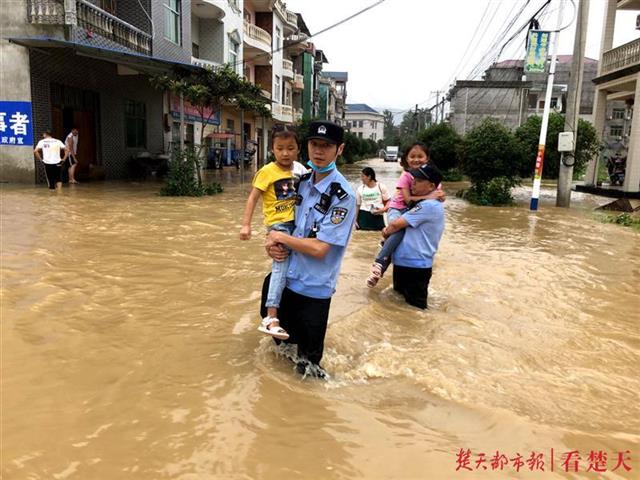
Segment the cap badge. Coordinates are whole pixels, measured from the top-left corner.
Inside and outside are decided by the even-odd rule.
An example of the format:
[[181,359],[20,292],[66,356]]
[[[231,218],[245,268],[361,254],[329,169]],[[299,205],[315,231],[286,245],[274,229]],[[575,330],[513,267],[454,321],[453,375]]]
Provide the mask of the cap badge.
[[325,126],[322,125],[318,127],[317,133],[320,134],[325,135],[327,132],[327,130]]

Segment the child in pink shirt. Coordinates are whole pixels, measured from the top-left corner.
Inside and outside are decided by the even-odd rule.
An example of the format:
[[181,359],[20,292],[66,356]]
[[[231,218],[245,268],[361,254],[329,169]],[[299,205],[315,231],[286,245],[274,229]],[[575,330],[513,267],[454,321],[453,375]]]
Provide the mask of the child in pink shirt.
[[[401,164],[405,170],[398,180],[396,187],[396,193],[387,205],[387,219],[388,225],[408,210],[409,203],[428,198],[442,198],[443,194],[440,185],[437,191],[427,196],[413,196],[410,191],[413,178],[409,172],[409,170],[418,168],[423,165],[429,163],[429,150],[426,144],[419,142],[415,142],[405,151],[401,158]],[[404,236],[404,228],[387,238],[375,259],[371,269],[371,273],[367,280],[367,287],[374,288],[390,264],[392,255]]]

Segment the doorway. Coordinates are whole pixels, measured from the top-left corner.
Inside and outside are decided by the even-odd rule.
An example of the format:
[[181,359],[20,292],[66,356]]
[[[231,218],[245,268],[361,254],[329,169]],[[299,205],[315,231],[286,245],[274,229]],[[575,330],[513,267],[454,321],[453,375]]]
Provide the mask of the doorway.
[[54,137],[64,142],[66,137],[74,126],[78,128],[79,132],[77,151],[78,166],[76,168],[76,176],[81,179],[90,176],[90,165],[101,165],[102,161],[98,153],[98,131],[99,97],[96,92],[88,91],[53,83],[51,87],[52,121],[52,133]]

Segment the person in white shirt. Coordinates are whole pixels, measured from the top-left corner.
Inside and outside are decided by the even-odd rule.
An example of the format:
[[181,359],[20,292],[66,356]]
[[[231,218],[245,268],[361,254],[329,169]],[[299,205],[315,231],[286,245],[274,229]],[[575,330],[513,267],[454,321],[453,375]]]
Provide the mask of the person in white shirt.
[[[61,187],[61,170],[69,153],[64,143],[57,139],[53,138],[50,131],[44,131],[42,140],[39,141],[34,150],[34,154],[38,160],[43,162],[49,189],[54,190]],[[61,151],[65,153],[61,159]]]
[[66,136],[65,143],[68,152],[69,152],[67,160],[68,169],[68,173],[69,183],[75,184],[80,183],[75,180],[75,171],[77,164],[77,150],[79,134],[79,129],[75,126],[73,126],[70,133]]
[[377,231],[382,230],[385,226],[383,213],[387,210],[386,206],[391,197],[386,186],[376,180],[376,175],[374,170],[370,167],[365,167],[362,171],[361,177],[362,183],[356,191],[356,201],[358,208],[358,215],[356,224],[356,228],[360,230],[372,230]]

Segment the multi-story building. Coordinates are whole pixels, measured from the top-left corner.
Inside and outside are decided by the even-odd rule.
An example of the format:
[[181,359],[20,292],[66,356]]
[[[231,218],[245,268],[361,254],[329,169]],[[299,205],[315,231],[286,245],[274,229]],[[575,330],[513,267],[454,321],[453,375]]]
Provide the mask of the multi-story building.
[[384,139],[384,115],[369,106],[365,104],[347,104],[345,114],[345,122],[347,129],[356,135],[360,138],[369,139],[376,141]]
[[346,85],[348,80],[348,72],[337,72],[325,71],[321,72],[319,87],[319,117],[340,124],[344,125],[345,119],[345,110],[347,91]]
[[[632,115],[636,96],[640,96],[640,58],[637,53],[640,49],[640,38],[634,40],[613,49],[613,41],[616,24],[616,11],[621,10],[640,10],[640,0],[607,0],[603,24],[600,58],[597,75],[595,79],[594,124],[597,132],[603,136],[603,140],[611,142],[617,139],[627,151],[625,177],[622,187],[609,187],[605,190],[621,190],[620,194],[630,196],[640,196],[640,115]],[[578,185],[577,189],[587,191],[597,191],[598,175],[598,163],[604,161],[604,157],[597,156],[589,163],[583,187]],[[624,102],[622,107],[611,106],[612,101]],[[610,126],[607,130],[607,121]],[[607,132],[610,138],[605,137]]]
[[[496,119],[513,130],[523,123],[529,116],[542,114],[545,102],[547,73],[527,73],[526,81],[522,81],[524,61],[520,60],[506,60],[497,63],[487,69],[482,80],[467,80],[457,81],[449,93],[450,108],[449,121],[456,131],[462,135],[488,117]],[[557,112],[564,112],[566,108],[566,94],[569,81],[572,59],[572,55],[558,55],[557,60],[555,77],[551,100],[551,108]],[[596,76],[597,60],[585,58],[585,63],[580,106],[580,118],[591,120],[593,104],[593,80]]]
[[0,69],[2,73],[1,113],[9,114],[19,100],[34,137],[29,145],[9,144],[21,139],[7,135],[0,139],[3,164],[1,175],[3,180],[32,182],[44,178],[40,163],[34,162],[33,145],[45,130],[51,130],[55,137],[62,139],[74,124],[80,128],[78,175],[88,174],[91,165],[102,167],[112,179],[125,176],[127,160],[140,151],[163,152],[170,141],[172,125],[167,97],[150,86],[149,75],[170,70],[177,65],[191,69],[191,2],[187,0],[143,0],[136,2],[113,0],[25,0],[2,4],[0,51]]

